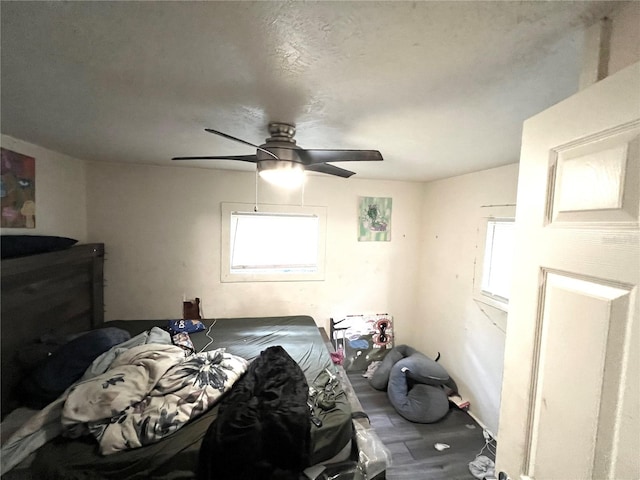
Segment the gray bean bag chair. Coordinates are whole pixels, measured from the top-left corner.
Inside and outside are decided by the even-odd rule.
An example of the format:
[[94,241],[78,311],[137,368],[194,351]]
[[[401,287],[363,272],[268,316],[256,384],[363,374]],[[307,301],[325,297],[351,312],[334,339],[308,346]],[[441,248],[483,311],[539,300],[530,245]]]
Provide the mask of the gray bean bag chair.
[[379,391],[386,388],[390,402],[399,414],[410,421],[418,423],[433,423],[445,416],[449,409],[448,397],[444,390],[443,385],[455,386],[445,369],[438,363],[407,345],[401,345],[389,351],[370,379],[370,384]]

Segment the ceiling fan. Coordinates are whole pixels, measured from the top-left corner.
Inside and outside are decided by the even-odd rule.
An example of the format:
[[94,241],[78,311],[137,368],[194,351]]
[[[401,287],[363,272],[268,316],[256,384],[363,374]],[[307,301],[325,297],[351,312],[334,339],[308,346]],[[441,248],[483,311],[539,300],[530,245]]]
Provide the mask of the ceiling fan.
[[302,177],[304,176],[304,171],[312,171],[347,178],[355,174],[354,172],[332,165],[326,162],[361,161],[383,161],[382,155],[376,150],[344,150],[304,149],[296,145],[294,137],[296,130],[295,126],[287,123],[273,122],[269,124],[270,137],[266,139],[264,144],[258,146],[249,142],[212,129],[205,129],[207,132],[254,147],[256,151],[254,155],[174,157],[172,160],[235,160],[256,163],[259,174],[267,180],[270,172],[289,172]]

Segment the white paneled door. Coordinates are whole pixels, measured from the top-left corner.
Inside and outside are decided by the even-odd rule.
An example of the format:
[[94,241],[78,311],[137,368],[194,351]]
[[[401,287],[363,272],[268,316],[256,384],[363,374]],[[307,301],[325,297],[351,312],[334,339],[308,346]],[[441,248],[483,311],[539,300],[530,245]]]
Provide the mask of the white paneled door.
[[635,64],[605,79],[524,122],[516,214],[516,259],[508,322],[496,469],[507,473],[511,479],[554,480],[636,480],[640,478],[640,300],[639,296],[640,274],[639,198],[640,180],[640,64]]

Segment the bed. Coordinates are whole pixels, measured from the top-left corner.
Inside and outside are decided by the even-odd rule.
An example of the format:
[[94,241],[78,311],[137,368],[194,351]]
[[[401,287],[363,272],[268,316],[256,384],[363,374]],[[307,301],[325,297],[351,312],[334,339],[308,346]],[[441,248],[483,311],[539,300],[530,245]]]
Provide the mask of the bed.
[[[204,330],[189,334],[195,353],[206,355],[223,347],[225,354],[246,360],[248,372],[266,352],[281,347],[300,369],[309,386],[318,388],[330,377],[334,390],[333,403],[326,409],[310,408],[310,445],[305,478],[365,479],[382,478],[391,457],[372,429],[355,396],[343,369],[333,364],[325,340],[312,317],[301,315],[280,317],[202,319]],[[105,327],[126,332],[131,339],[147,334],[155,327],[166,330],[167,320],[123,320],[103,322],[103,276],[104,244],[76,245],[60,251],[2,260],[2,410],[3,424],[22,408],[24,402],[15,394],[21,381],[28,373],[17,359],[26,348],[46,335],[69,336],[77,343],[88,336],[72,337],[78,333],[104,331]],[[112,478],[181,479],[196,478],[202,443],[220,421],[219,408],[231,408],[224,403],[249,375],[238,375],[238,383],[230,386],[216,403],[201,414],[158,441],[108,455],[100,454],[95,438],[88,436],[71,439],[58,435],[36,450],[29,460],[4,474],[3,478],[63,478],[104,479]],[[7,439],[3,432],[3,449]]]

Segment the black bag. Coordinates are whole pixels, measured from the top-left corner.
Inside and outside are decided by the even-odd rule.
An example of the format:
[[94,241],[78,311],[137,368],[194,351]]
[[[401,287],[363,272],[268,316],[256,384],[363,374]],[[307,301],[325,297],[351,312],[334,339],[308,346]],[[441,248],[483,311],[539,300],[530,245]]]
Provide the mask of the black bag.
[[304,374],[298,365],[281,346],[267,348],[250,365],[244,376],[237,382],[220,403],[218,416],[206,432],[200,449],[198,475],[198,480],[265,480],[286,479],[297,480],[304,469],[309,466],[310,430],[308,399],[308,387]]

